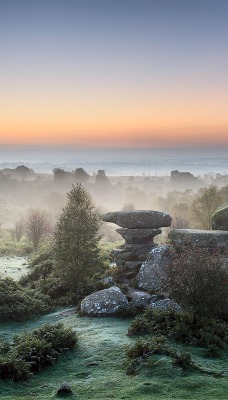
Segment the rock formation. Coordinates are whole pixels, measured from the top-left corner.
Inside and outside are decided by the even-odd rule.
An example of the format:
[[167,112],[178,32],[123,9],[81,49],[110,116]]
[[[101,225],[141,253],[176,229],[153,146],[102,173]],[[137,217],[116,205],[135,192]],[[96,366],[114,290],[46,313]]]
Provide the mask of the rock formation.
[[115,223],[123,228],[117,229],[117,231],[125,240],[125,244],[118,249],[114,250],[112,253],[117,266],[122,270],[126,280],[131,278],[137,274],[141,265],[147,258],[150,252],[156,245],[153,241],[154,237],[162,232],[161,227],[166,227],[171,225],[171,217],[167,214],[159,211],[139,210],[137,211],[115,212],[108,213],[103,216],[103,221]]
[[[84,299],[81,304],[81,309],[82,313],[90,315],[107,315],[114,314],[130,305],[134,307],[143,308],[149,306],[155,309],[165,309],[169,308],[180,309],[178,305],[168,298],[161,299],[159,293],[160,285],[166,274],[171,258],[170,252],[172,248],[180,250],[186,247],[191,247],[194,252],[194,247],[201,247],[206,249],[210,252],[217,252],[224,262],[224,266],[228,268],[228,202],[214,212],[212,221],[214,230],[210,231],[187,229],[177,229],[170,231],[169,237],[172,245],[164,245],[158,246],[153,242],[153,238],[157,235],[161,233],[161,227],[171,226],[171,218],[168,214],[156,211],[136,211],[116,212],[108,213],[103,216],[104,221],[114,223],[122,227],[117,230],[125,240],[125,244],[118,249],[113,251],[115,261],[121,272],[121,278],[120,283],[127,283],[129,303],[126,297],[119,288],[115,286],[92,294]],[[133,289],[130,285],[132,278],[135,278],[138,289]],[[146,292],[149,289],[158,294],[152,295]]]

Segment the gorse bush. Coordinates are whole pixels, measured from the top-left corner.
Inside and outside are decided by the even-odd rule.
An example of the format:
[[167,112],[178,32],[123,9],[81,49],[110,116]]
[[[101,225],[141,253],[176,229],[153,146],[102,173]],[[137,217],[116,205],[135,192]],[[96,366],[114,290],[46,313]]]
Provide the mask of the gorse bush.
[[187,248],[183,251],[178,252],[172,257],[170,267],[168,268],[167,277],[164,282],[163,289],[169,293],[170,297],[186,310],[193,314],[195,318],[208,316],[209,317],[216,317],[226,315],[228,307],[228,269],[225,265],[224,258],[217,252],[212,252],[207,249],[195,247],[193,248]]
[[195,320],[194,316],[186,312],[179,312],[172,310],[163,310],[165,311],[152,310],[152,308],[148,308],[141,315],[136,317],[132,322],[128,330],[128,335],[143,335],[148,334],[165,335],[179,342],[199,346],[207,347],[215,345],[218,348],[225,348],[228,344],[228,325],[226,322],[202,317]]
[[36,283],[38,283],[42,280],[46,278],[52,273],[54,269],[53,262],[50,258],[46,260],[42,261],[37,265],[36,265],[32,268],[30,268],[30,270],[27,274],[20,278],[20,284],[34,288],[36,287]]
[[126,373],[129,375],[134,375],[138,373],[140,367],[144,366],[148,368],[154,367],[157,363],[156,358],[153,362],[153,357],[156,355],[162,355],[166,357],[171,359],[171,366],[180,368],[183,371],[190,370],[196,370],[202,373],[212,375],[218,376],[222,376],[222,372],[217,372],[211,371],[202,367],[198,365],[193,361],[190,353],[181,351],[180,352],[173,346],[169,346],[168,340],[165,336],[159,335],[161,336],[153,336],[145,339],[143,338],[138,338],[135,343],[127,346],[125,350],[125,353],[128,360],[128,365]]
[[154,336],[149,339],[145,339],[141,338],[137,339],[136,342],[132,345],[127,346],[125,352],[128,358],[136,358],[140,357],[144,359],[153,354],[174,355],[175,353],[171,347],[168,344],[166,337],[161,335],[162,336]]
[[13,343],[10,345],[4,341],[0,347],[0,379],[11,379],[14,381],[24,381],[29,379],[33,372],[40,371],[45,367],[54,364],[59,356],[67,350],[74,347],[77,341],[77,338],[75,332],[68,328],[64,328],[63,324],[60,323],[56,324],[47,324],[31,332],[27,332],[14,336]]
[[128,330],[128,335],[133,335],[137,334],[144,335],[149,333],[167,335],[176,324],[176,322],[180,314],[175,311],[171,309],[167,310],[154,310],[150,307],[147,307],[140,316],[138,316],[132,321],[130,326]]
[[21,285],[10,278],[6,278],[4,279],[0,279],[0,320],[2,321],[11,320],[18,321],[46,312],[50,310],[50,302],[48,297],[41,293],[30,289],[24,288]]
[[171,358],[173,367],[180,367],[183,371],[186,370],[196,369],[202,372],[210,373],[210,371],[207,371],[196,365],[193,361],[190,354],[186,352],[182,352],[178,353],[174,347],[169,345],[167,338],[161,335],[162,336],[153,336],[149,338],[145,339],[141,338],[137,339],[135,343],[126,347],[125,353],[127,357],[130,362],[127,368],[126,374],[130,375],[134,375],[138,373],[139,367],[143,365],[147,367],[147,368],[156,365],[156,363],[151,363],[151,358],[155,355],[163,355]]

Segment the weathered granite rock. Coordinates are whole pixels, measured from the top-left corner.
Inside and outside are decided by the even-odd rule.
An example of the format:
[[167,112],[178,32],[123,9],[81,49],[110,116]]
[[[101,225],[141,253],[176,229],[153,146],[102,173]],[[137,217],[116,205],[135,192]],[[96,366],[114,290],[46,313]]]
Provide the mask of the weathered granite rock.
[[143,243],[144,245],[148,243],[149,244],[153,244],[153,238],[157,235],[162,233],[162,229],[129,229],[123,228],[121,229],[117,229],[117,232],[120,233],[125,240],[127,245],[128,244],[138,244]]
[[121,291],[118,287],[115,286],[110,288],[106,289],[93,293],[82,300],[81,305],[81,313],[89,315],[109,315],[114,314],[128,306],[128,302],[126,297]]
[[174,229],[169,234],[169,238],[176,248],[184,246],[194,247],[195,246],[221,251],[228,249],[228,231],[222,231],[216,230],[212,231],[206,230],[179,229]]
[[156,229],[162,227],[167,227],[171,225],[172,218],[166,213],[157,211],[149,210],[138,210],[134,211],[122,211],[110,212],[102,216],[103,221],[110,222],[114,223],[122,227],[130,229]]
[[228,202],[224,203],[224,204],[217,208],[212,217],[212,228],[215,230],[221,230],[228,231]]
[[152,249],[146,261],[142,265],[137,276],[138,287],[142,289],[146,289],[159,290],[161,286],[162,280],[165,278],[170,261],[170,246],[159,246]]
[[131,302],[130,304],[135,307],[144,308],[145,308],[151,303],[152,297],[149,293],[142,291],[132,291],[131,294]]
[[167,298],[166,299],[160,300],[157,301],[151,304],[152,309],[165,310],[172,309],[176,311],[180,311],[181,309],[181,307],[176,303],[174,301]]
[[135,261],[139,261],[143,262],[147,259],[148,255],[153,247],[153,245],[145,245],[147,246],[142,245],[138,245],[134,244],[136,245],[126,245],[120,246],[120,249],[113,250],[112,253],[113,256],[116,261],[116,262]]

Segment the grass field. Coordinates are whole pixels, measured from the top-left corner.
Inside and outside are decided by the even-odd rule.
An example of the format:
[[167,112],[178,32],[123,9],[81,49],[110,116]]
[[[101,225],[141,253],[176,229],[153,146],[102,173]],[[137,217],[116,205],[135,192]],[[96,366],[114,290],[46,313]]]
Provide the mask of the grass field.
[[0,256],[0,275],[2,278],[9,277],[13,278],[15,280],[19,280],[22,275],[26,274],[27,270],[27,261],[25,257],[6,257]]
[[30,381],[22,384],[14,383],[7,381],[0,381],[0,398],[6,400],[17,400],[32,399],[43,400],[54,399],[57,388],[63,381],[67,381],[71,386],[74,393],[70,398],[83,400],[88,399],[102,400],[113,398],[118,399],[145,400],[150,398],[155,400],[184,399],[202,400],[219,399],[223,400],[227,399],[228,387],[228,355],[224,353],[222,357],[218,359],[203,358],[204,349],[189,348],[193,358],[198,364],[214,371],[224,371],[224,376],[219,378],[202,374],[198,372],[190,373],[184,373],[179,369],[172,368],[169,357],[155,356],[153,365],[149,367],[142,367],[138,375],[132,376],[126,375],[126,362],[124,350],[126,345],[134,340],[126,336],[130,321],[117,318],[105,318],[93,319],[86,317],[80,318],[75,314],[73,309],[64,309],[42,317],[37,320],[28,322],[24,324],[18,323],[7,323],[1,324],[0,334],[7,338],[11,337],[16,333],[25,330],[30,330],[46,322],[52,323],[62,321],[65,325],[73,328],[78,333],[78,344],[76,348],[60,357],[56,365],[49,367],[33,377]]

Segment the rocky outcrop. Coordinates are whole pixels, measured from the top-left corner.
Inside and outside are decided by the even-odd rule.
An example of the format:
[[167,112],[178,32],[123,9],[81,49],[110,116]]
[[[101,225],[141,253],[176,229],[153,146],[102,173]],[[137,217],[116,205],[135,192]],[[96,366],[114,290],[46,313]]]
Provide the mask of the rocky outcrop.
[[120,212],[122,211],[111,212],[103,215],[103,221],[110,222],[114,223],[122,227],[130,229],[154,229],[162,227],[167,227],[171,225],[172,218],[166,213],[157,211],[147,210],[137,210],[135,211],[126,211]]
[[[171,218],[168,214],[155,211],[150,211],[144,210],[108,213],[102,217],[104,221],[114,223],[122,227],[117,230],[125,240],[125,244],[112,252],[116,263],[119,268],[118,272],[121,279],[118,278],[118,282],[125,283],[128,290],[128,300],[118,287],[114,286],[92,294],[84,299],[81,304],[81,312],[84,314],[97,316],[102,315],[111,315],[115,314],[131,305],[134,307],[145,308],[150,305],[153,309],[164,310],[169,309],[180,310],[180,306],[166,296],[167,294],[159,293],[168,270],[171,260],[177,252],[171,252],[172,249],[178,250],[186,248],[191,248],[194,253],[194,248],[198,247],[205,248],[210,253],[216,252],[224,264],[224,267],[228,267],[228,258],[227,254],[228,244],[228,203],[227,203],[215,211],[212,222],[215,230],[211,231],[206,230],[178,229],[172,230],[169,235],[171,245],[166,245],[158,246],[153,242],[153,238],[162,232],[160,228],[170,226],[171,222]],[[131,288],[132,278],[133,277],[138,289]],[[105,284],[114,284],[111,277],[107,282],[102,282]],[[146,290],[154,290],[155,295],[150,295]]]
[[106,289],[93,293],[82,300],[81,305],[81,313],[87,315],[99,316],[106,315],[110,315],[118,313],[122,309],[126,308],[128,306],[128,302],[126,297],[121,291],[118,287],[115,286],[110,288]]
[[228,231],[210,231],[204,230],[182,229],[176,229],[169,232],[169,237],[172,243],[176,248],[180,248],[183,246],[192,247],[196,246],[198,247],[207,248],[212,250],[223,251],[228,249]]
[[166,276],[167,270],[169,266],[170,260],[170,246],[162,246],[156,247],[152,249],[146,261],[142,265],[137,276],[137,283],[139,288],[144,289],[150,289],[156,291],[160,289],[162,282]]
[[156,245],[153,241],[154,237],[162,232],[161,227],[166,227],[171,225],[171,217],[167,214],[162,212],[149,210],[136,210],[138,211],[114,212],[108,213],[103,216],[103,220],[107,222],[111,222],[121,226],[122,228],[117,229],[117,232],[120,233],[125,240],[125,244],[118,249],[114,250],[112,254],[117,266],[119,267],[123,275],[123,282],[132,279],[133,276],[136,276],[142,264],[147,258],[150,252]]
[[217,208],[212,217],[212,228],[215,230],[221,230],[228,231],[228,204],[227,202]]

